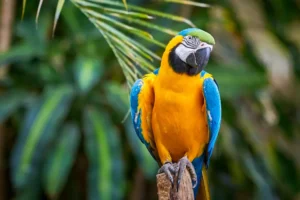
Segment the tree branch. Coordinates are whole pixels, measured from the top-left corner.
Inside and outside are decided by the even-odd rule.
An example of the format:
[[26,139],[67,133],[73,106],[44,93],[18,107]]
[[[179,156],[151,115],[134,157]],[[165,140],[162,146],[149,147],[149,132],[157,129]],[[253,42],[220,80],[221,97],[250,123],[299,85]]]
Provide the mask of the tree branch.
[[[174,185],[173,189],[171,183],[165,174],[157,174],[156,178],[157,178],[158,198],[160,200],[194,200],[194,196],[193,191],[191,178],[189,173],[187,169],[185,169],[179,189],[178,193],[177,190],[177,178],[176,176],[172,177],[174,178]],[[178,164],[174,163],[174,167],[178,167],[176,165]]]
[[[12,27],[14,18],[15,4],[16,1],[14,0],[0,0],[1,3],[0,8],[0,53],[4,52],[8,50],[10,46],[12,35]],[[0,66],[0,79],[4,77],[6,73],[7,69],[7,66]]]
[[[12,27],[14,16],[15,5],[16,1],[14,0],[0,0],[0,53],[4,52],[8,50],[11,42],[12,34]],[[8,199],[7,196],[7,165],[5,161],[6,147],[6,141],[5,128],[2,123],[1,125],[0,123],[0,199]],[[0,79],[4,77],[6,74],[7,70],[7,66],[0,66]],[[1,87],[0,89],[0,94],[1,92]]]

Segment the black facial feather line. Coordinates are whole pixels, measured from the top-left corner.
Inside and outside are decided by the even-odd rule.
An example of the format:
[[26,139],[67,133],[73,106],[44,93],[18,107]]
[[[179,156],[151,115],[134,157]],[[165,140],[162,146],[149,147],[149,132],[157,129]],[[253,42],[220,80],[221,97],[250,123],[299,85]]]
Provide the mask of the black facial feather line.
[[185,73],[191,76],[194,76],[200,73],[200,71],[201,71],[199,67],[193,67],[182,61],[176,53],[175,50],[179,45],[178,43],[170,52],[169,57],[169,64],[175,72],[181,74]]

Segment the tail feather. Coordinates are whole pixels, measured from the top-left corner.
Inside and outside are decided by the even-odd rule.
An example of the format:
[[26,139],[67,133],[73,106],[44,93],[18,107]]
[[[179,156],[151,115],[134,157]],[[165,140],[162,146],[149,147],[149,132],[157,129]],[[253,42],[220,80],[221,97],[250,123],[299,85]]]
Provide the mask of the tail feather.
[[210,196],[209,187],[208,179],[207,170],[205,166],[203,166],[202,169],[202,177],[199,190],[197,196],[196,200],[210,200]]

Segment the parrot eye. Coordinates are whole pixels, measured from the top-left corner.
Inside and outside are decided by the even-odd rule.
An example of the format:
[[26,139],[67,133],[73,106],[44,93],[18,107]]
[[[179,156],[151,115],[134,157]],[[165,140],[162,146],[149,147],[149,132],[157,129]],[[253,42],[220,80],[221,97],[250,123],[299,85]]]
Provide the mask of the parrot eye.
[[200,40],[198,38],[188,35],[190,36],[186,36],[184,39],[183,43],[186,47],[194,49],[198,47],[200,43]]

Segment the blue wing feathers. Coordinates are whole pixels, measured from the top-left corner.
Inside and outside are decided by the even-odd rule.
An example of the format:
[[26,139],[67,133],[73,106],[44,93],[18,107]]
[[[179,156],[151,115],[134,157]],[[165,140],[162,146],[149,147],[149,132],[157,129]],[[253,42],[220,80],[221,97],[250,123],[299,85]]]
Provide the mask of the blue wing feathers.
[[[136,133],[141,141],[145,144],[148,149],[150,148],[150,144],[144,139],[143,135],[143,131],[141,125],[141,110],[138,110],[139,103],[138,101],[138,97],[142,89],[143,85],[144,84],[142,79],[138,79],[133,85],[131,89],[130,97],[131,115],[132,120]],[[159,71],[159,68],[153,71],[154,74],[157,75]]]
[[[203,94],[205,99],[207,119],[209,131],[209,142],[207,146],[206,152],[199,157],[193,160],[192,162],[197,174],[198,183],[194,190],[194,194],[196,195],[199,188],[200,183],[202,176],[202,169],[203,163],[208,167],[210,158],[217,138],[220,127],[221,121],[221,104],[220,95],[216,81],[210,77],[204,79],[203,86]],[[149,143],[144,139],[143,135],[143,131],[141,127],[141,110],[138,110],[139,103],[138,101],[138,97],[142,89],[144,83],[142,79],[138,79],[133,85],[131,91],[130,96],[131,116],[135,131],[139,138],[146,146],[153,157],[155,157],[152,151]],[[206,73],[205,71],[201,71],[200,77],[204,77]],[[152,72],[156,75],[159,73],[159,68]]]
[[[196,171],[198,183],[196,187],[195,186],[194,191],[195,199],[198,192],[202,176],[202,170],[203,162],[207,168],[209,166],[209,162],[218,134],[220,128],[221,120],[221,104],[220,95],[216,81],[212,78],[210,77],[205,79],[204,78],[203,87],[203,91],[204,99],[205,99],[207,119],[209,131],[209,136],[210,136],[208,145],[207,146],[206,152],[201,155],[201,156],[197,158],[192,162],[194,167]],[[203,78],[207,72],[203,71],[200,73],[200,77]]]
[[194,192],[195,199],[196,199],[196,195],[199,189],[200,184],[202,176],[202,168],[204,160],[204,154],[201,155],[201,156],[195,159],[194,159],[192,163],[195,169],[197,176],[197,184],[195,188],[193,188]]
[[138,96],[142,88],[143,84],[143,83],[142,79],[138,79],[134,84],[132,87],[130,96],[131,116],[135,131],[141,141],[145,144],[146,144],[146,142],[142,134],[141,121],[141,113],[139,109],[138,111]]
[[206,106],[207,118],[209,130],[210,137],[207,149],[207,153],[208,153],[207,157],[207,161],[206,165],[208,166],[209,165],[209,161],[217,138],[220,127],[221,121],[221,104],[220,95],[217,84],[213,78],[207,78],[204,80],[203,87],[203,92],[205,100]]

